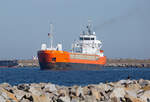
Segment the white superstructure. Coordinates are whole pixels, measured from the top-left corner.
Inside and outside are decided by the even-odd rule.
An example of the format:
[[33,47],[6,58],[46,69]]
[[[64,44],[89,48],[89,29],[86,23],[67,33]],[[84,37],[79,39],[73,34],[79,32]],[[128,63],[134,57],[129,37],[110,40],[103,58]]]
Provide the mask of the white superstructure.
[[87,27],[87,32],[84,31],[80,34],[79,39],[80,40],[75,41],[72,45],[72,52],[75,53],[89,54],[93,54],[103,56],[103,52],[101,51],[100,50],[102,46],[102,42],[99,40],[97,40],[95,32],[94,33],[91,29],[91,24],[89,23]]
[[[91,24],[89,23],[86,28],[87,28],[87,31],[86,32],[84,31],[80,34],[79,39],[72,44],[72,53],[88,54],[95,55],[99,55],[101,57],[105,56],[104,55],[102,49],[101,51],[102,43],[99,39],[98,41],[95,33],[95,31],[94,33],[91,29]],[[49,48],[45,45],[47,44],[42,44],[41,49],[42,50],[57,50],[62,51],[62,44],[60,43],[56,45],[58,46],[54,47],[53,44],[53,39],[52,24],[50,25],[51,29],[49,34],[48,32],[48,35],[50,39],[51,44]]]

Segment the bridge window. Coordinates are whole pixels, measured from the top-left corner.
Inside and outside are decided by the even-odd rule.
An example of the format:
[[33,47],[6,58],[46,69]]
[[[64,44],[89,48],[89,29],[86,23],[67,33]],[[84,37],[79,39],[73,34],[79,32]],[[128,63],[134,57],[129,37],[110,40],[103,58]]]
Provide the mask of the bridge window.
[[90,38],[89,37],[85,37],[84,40],[90,40]]
[[83,37],[80,37],[80,40],[83,40]]
[[94,40],[94,38],[91,38],[91,40]]
[[89,39],[94,40],[94,38],[86,37],[80,37],[80,40],[91,40]]

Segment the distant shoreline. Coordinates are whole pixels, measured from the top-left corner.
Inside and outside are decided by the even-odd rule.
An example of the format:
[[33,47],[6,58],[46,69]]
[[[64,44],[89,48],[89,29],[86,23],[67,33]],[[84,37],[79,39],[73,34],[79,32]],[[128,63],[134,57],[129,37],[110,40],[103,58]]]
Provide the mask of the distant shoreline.
[[107,62],[108,63],[104,66],[109,67],[126,67],[129,68],[127,67],[140,68],[150,68],[150,59],[108,59]]
[[[127,67],[142,68],[150,68],[150,59],[108,59],[107,62],[108,63],[103,66],[106,67],[126,67],[129,68]],[[18,60],[18,65],[19,63],[18,67],[39,67],[38,60]]]
[[[133,67],[131,68],[150,68],[150,59],[107,59],[107,63],[103,66],[106,67],[118,67],[129,68]],[[20,68],[18,67],[39,67],[38,60],[36,59],[37,60],[33,60],[31,59],[27,60],[21,59],[23,60],[17,60],[18,64],[18,65],[14,67]]]

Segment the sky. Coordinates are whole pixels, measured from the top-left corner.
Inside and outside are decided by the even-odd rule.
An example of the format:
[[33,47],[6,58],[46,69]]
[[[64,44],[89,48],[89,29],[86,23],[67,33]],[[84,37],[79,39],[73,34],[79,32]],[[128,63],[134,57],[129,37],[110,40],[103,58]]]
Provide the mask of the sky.
[[49,22],[53,23],[54,28],[53,31],[54,39],[54,43],[62,42],[64,50],[71,50],[71,45],[74,40],[78,38],[81,31],[81,27],[86,24],[89,18],[92,19],[93,29],[96,33],[98,39],[102,40],[104,53],[108,58],[126,58],[149,59],[150,57],[150,5],[150,0],[0,0],[0,59],[31,59],[32,57],[37,55],[37,51],[40,50],[42,43],[46,43],[49,47],[50,41],[47,35],[49,31]]

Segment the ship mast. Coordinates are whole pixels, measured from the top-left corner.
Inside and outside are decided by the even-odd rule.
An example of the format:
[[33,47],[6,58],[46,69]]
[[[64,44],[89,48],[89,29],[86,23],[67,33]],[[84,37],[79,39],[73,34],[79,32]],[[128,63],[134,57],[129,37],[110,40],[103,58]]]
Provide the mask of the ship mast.
[[48,33],[48,35],[50,38],[50,48],[53,49],[53,24],[50,24],[50,33]]
[[88,20],[88,26],[87,24],[88,34],[91,35],[92,34],[91,27],[91,22],[92,22],[89,18]]

